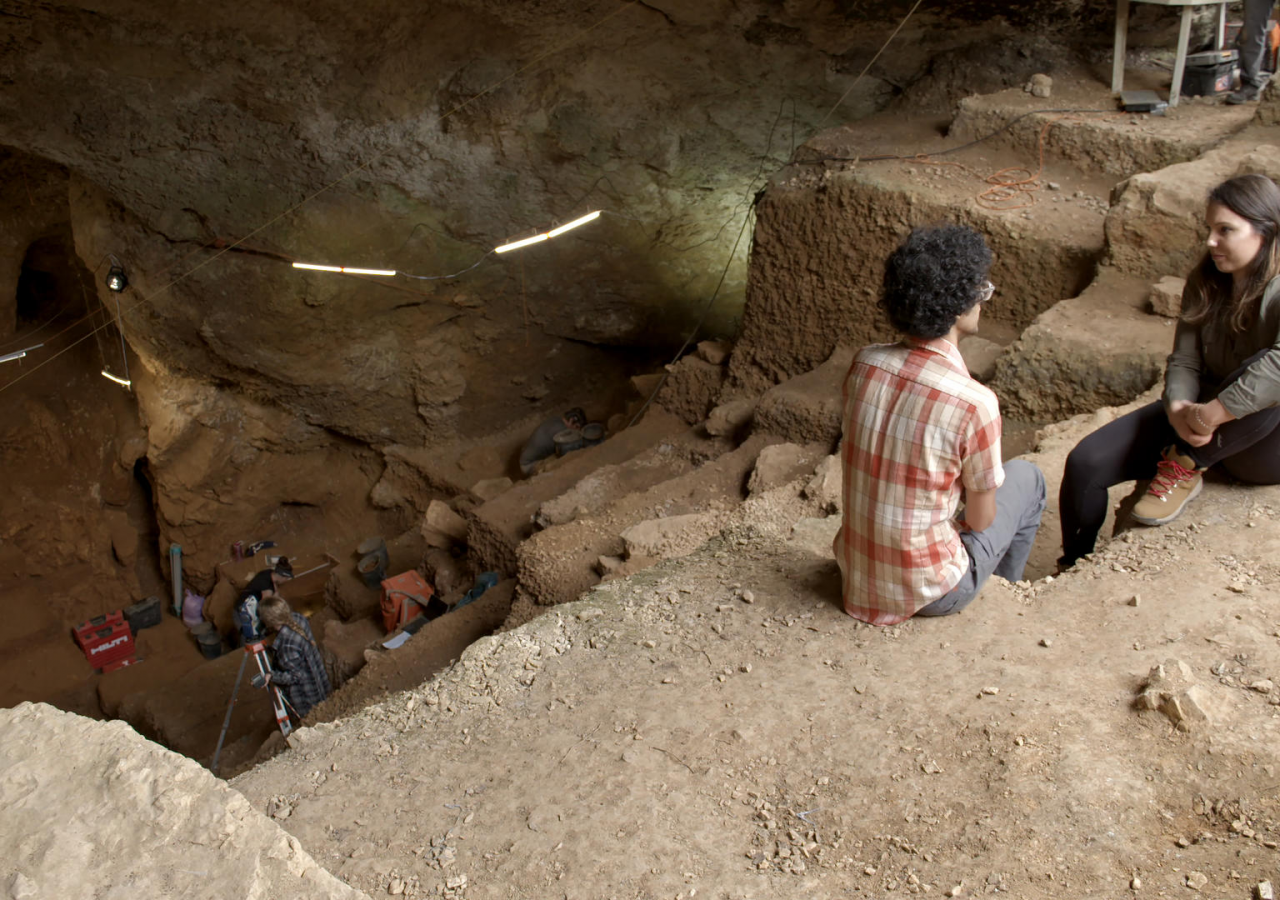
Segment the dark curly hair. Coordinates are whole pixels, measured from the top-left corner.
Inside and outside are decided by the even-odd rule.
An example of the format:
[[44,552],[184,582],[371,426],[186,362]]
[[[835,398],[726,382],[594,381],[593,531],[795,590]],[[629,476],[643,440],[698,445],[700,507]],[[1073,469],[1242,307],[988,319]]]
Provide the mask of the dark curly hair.
[[916,228],[888,258],[885,269],[881,302],[893,327],[909,336],[924,339],[941,338],[951,329],[957,319],[977,302],[979,292],[991,266],[992,254],[981,234],[967,226],[947,224],[938,226]]

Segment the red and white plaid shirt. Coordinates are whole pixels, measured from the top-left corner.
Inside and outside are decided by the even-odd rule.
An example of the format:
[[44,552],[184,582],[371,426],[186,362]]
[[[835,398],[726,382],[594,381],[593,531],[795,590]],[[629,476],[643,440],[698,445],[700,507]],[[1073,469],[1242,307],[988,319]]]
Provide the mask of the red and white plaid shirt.
[[843,385],[843,524],[832,545],[842,574],[844,608],[851,616],[875,625],[891,625],[905,620],[952,589],[969,568],[969,558],[954,520],[964,488],[977,492],[995,490],[1005,479],[1000,454],[1001,420],[996,395],[971,377],[957,348],[944,339],[867,346],[858,353]]

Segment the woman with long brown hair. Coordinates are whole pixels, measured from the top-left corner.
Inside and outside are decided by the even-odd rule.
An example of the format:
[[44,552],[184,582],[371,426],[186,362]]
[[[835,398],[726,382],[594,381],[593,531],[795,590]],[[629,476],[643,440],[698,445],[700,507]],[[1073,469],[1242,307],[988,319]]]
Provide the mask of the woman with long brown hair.
[[259,612],[262,623],[275,637],[273,644],[275,665],[268,681],[284,688],[288,700],[298,718],[303,719],[311,709],[327,697],[331,688],[321,655],[306,617],[292,611],[287,601],[277,594],[262,601]]
[[1202,473],[1217,463],[1237,480],[1259,484],[1280,484],[1280,188],[1265,175],[1251,174],[1231,178],[1210,191],[1205,216],[1208,231],[1205,253],[1189,275],[1183,295],[1183,309],[1167,364],[1163,399],[1123,416],[1087,436],[1068,455],[1059,497],[1064,551],[1059,567],[1066,568],[1094,549],[1097,534],[1105,519],[1110,485],[1151,478],[1150,486],[1132,510],[1135,521],[1156,526],[1172,521],[1202,489]]

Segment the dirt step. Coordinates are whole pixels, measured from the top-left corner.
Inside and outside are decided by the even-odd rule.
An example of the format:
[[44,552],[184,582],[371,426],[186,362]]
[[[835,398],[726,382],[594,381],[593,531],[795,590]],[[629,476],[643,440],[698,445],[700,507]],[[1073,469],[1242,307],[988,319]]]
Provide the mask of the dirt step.
[[[832,162],[794,165],[779,172],[757,205],[757,225],[741,335],[730,360],[726,395],[758,392],[783,379],[811,370],[828,358],[838,344],[856,347],[894,337],[878,304],[884,262],[912,227],[940,222],[961,222],[982,231],[994,254],[991,278],[1000,292],[984,313],[984,319],[1019,331],[1064,297],[1076,296],[1089,284],[1104,250],[1103,224],[1114,179],[1081,172],[1068,164],[1047,158],[1039,190],[1020,192],[1001,209],[993,209],[987,176],[1014,166],[1035,166],[1034,160],[997,146],[980,145],[940,158]],[[819,136],[802,151],[822,159],[852,160],[868,148],[861,125],[856,136],[843,128]],[[883,127],[892,138],[893,122],[874,118],[866,123],[867,132]]]
[[1004,416],[1038,423],[1061,420],[1104,407],[1126,404],[1159,380],[1172,343],[1174,320],[1146,311],[1151,284],[1108,267],[1101,270],[1099,276],[1081,296],[1063,301],[1038,317],[1017,342],[1005,349],[996,362],[996,373],[990,385],[1000,398]]
[[[692,549],[721,530],[729,514],[742,503],[749,478],[764,448],[784,443],[777,436],[756,434],[735,449],[689,472],[619,498],[595,513],[536,532],[517,549],[519,589],[541,605],[573,601],[601,578],[597,566],[601,557],[621,558],[626,554],[623,532],[648,520],[686,517],[677,536],[662,536],[659,541],[681,546],[660,556],[679,555],[679,549]],[[800,470],[813,468],[826,452],[819,444],[798,449],[786,472],[772,476],[774,480],[797,476]],[[655,562],[657,557],[630,559],[628,569]]]
[[467,511],[469,549],[482,570],[512,574],[517,568],[517,546],[534,531],[533,518],[543,504],[564,494],[592,472],[627,461],[664,442],[668,442],[688,431],[688,426],[677,417],[659,408],[651,408],[636,425],[611,436],[599,445],[578,450],[553,463],[550,468],[516,484],[500,495]]
[[1166,275],[1184,277],[1203,254],[1205,199],[1212,188],[1227,178],[1246,172],[1259,172],[1280,178],[1280,128],[1251,128],[1198,159],[1132,177],[1122,187],[1104,225],[1111,264],[1128,274],[1153,280]]
[[1103,111],[1070,113],[1044,108],[1059,105],[1017,89],[962,99],[948,135],[955,141],[969,141],[993,135],[988,142],[1002,145],[1037,158],[1042,145],[1045,156],[1066,162],[1083,172],[1103,172],[1122,180],[1138,172],[1149,172],[1194,159],[1247,125],[1255,112],[1251,107],[1190,103],[1169,110],[1164,116],[1122,113],[1105,85],[1098,85],[1090,109]]

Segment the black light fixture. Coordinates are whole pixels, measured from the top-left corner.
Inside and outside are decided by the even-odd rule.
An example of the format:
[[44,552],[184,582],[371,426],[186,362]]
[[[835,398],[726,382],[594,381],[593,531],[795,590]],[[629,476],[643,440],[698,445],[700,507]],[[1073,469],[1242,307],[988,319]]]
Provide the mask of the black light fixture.
[[106,276],[105,283],[109,290],[118,293],[124,291],[128,284],[128,279],[123,269],[120,265],[116,264],[111,266]]

